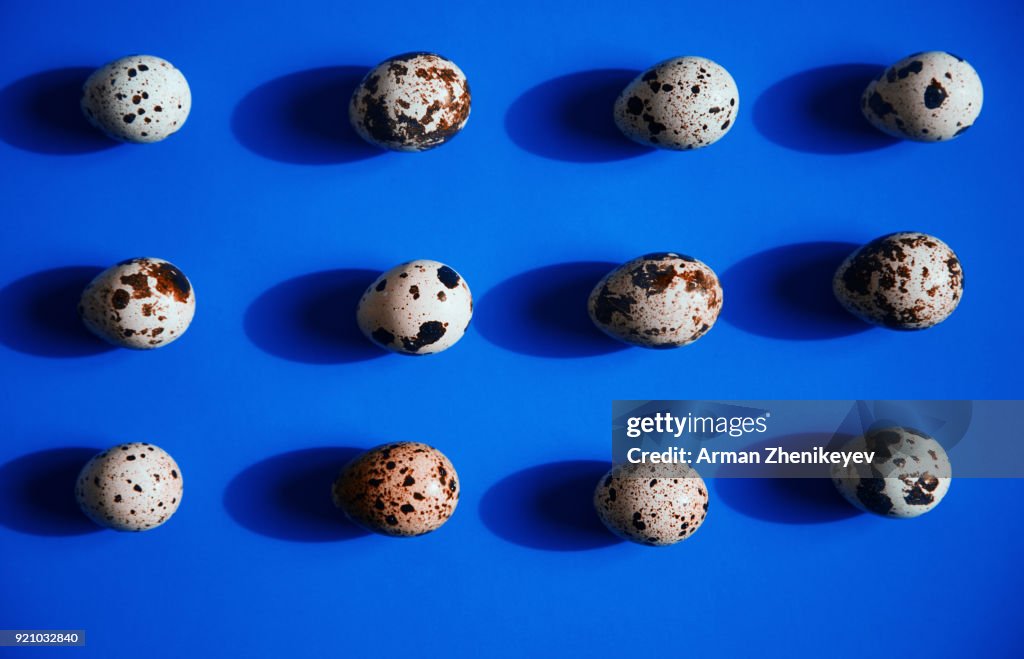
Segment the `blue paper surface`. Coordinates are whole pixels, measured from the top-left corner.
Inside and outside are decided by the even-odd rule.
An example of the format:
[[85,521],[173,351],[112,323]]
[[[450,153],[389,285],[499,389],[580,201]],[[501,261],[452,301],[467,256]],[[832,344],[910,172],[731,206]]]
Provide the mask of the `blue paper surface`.
[[[609,463],[612,399],[1021,399],[1020,260],[1022,229],[1020,40],[1024,8],[1019,2],[699,3],[347,3],[316,1],[126,5],[10,0],[0,7],[0,406],[0,628],[87,630],[86,656],[411,656],[798,655],[861,656],[867,648],[899,649],[922,656],[1020,656],[1024,641],[1019,619],[1022,482],[957,479],[941,507],[914,521],[860,516],[820,482],[714,481],[708,520],[694,537],[675,547],[654,549],[616,542],[593,517],[588,494]],[[962,304],[949,320],[928,332],[902,333],[869,328],[844,315],[830,298],[830,273],[849,250],[879,235],[908,228],[938,235],[961,256],[967,282]],[[669,250],[692,254],[722,275],[725,305],[719,324],[693,346],[666,352],[621,347],[591,328],[583,305],[590,288],[610,267],[644,253]],[[363,72],[382,59],[414,49],[441,52],[466,71],[473,93],[473,113],[464,132],[439,150],[413,155],[378,152],[357,142],[347,126],[346,97]],[[451,522],[434,534],[409,541],[367,535],[345,524],[330,508],[329,481],[355,451],[393,440],[421,440],[444,450],[458,469],[464,496]],[[738,121],[712,148],[686,153],[644,151],[614,133],[609,105],[632,74],[680,54],[708,56],[729,69],[741,90]],[[464,340],[443,355],[412,359],[376,351],[354,329],[354,303],[375,274],[415,257],[445,261],[465,276],[476,296],[476,316]],[[971,132],[944,145],[894,142],[872,131],[857,113],[858,93],[873,73],[911,53],[934,48],[956,52],[977,67],[985,86],[985,108]],[[168,258],[189,276],[198,295],[195,322],[181,341],[148,354],[108,349],[82,333],[73,309],[79,289],[99,270],[130,256]],[[89,129],[77,114],[77,87],[92,68],[136,51],[168,58],[186,74],[193,92],[193,112],[180,133],[155,146],[116,145]],[[157,443],[178,459],[186,483],[182,507],[164,527],[136,536],[96,530],[75,510],[69,483],[92,452],[126,440]],[[70,649],[8,652],[60,657]]]

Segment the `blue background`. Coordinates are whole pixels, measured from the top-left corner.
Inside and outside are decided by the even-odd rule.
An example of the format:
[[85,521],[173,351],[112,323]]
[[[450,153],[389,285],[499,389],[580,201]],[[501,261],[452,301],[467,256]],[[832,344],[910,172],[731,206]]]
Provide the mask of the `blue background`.
[[[857,515],[817,482],[720,481],[712,484],[710,516],[700,532],[682,545],[659,550],[615,542],[590,516],[589,492],[608,462],[610,400],[670,398],[1020,398],[1024,322],[1020,310],[1022,90],[1018,52],[1024,7],[1017,2],[700,3],[386,3],[288,2],[137,4],[6,1],[0,9],[0,362],[3,427],[0,466],[0,627],[86,628],[89,656],[175,656],[214,647],[231,656],[418,654],[811,653],[852,656],[881,645],[932,657],[984,650],[992,656],[1020,656],[1024,641],[1019,621],[1024,483],[959,479],[936,512],[906,523]],[[723,318],[698,344],[668,353],[621,348],[589,327],[583,304],[592,284],[617,262],[662,249],[694,254],[720,272],[726,290]],[[962,305],[944,325],[919,334],[866,329],[840,313],[828,293],[831,270],[858,243],[904,228],[935,233],[959,252],[968,282]],[[418,155],[379,153],[356,142],[344,116],[347,96],[364,70],[386,57],[411,50],[441,51],[465,69],[473,90],[472,117],[463,133],[441,149]],[[451,456],[464,492],[456,516],[439,532],[411,541],[364,535],[336,517],[327,498],[333,473],[354,451],[392,440],[426,440]],[[714,148],[688,153],[646,152],[619,138],[607,117],[613,96],[636,72],[667,57],[705,55],[729,68],[742,93],[738,123]],[[448,353],[418,360],[380,353],[360,339],[353,322],[354,301],[376,273],[414,257],[447,261],[468,279],[478,312],[466,337]],[[938,146],[893,142],[867,129],[855,107],[866,78],[911,52],[942,48],[965,56],[981,74],[987,98],[978,124],[965,137]],[[186,271],[199,295],[196,319],[183,340],[150,354],[107,349],[82,333],[73,312],[77,292],[100,268],[138,254],[167,258]],[[135,51],[164,56],[185,72],[195,101],[183,131],[157,146],[113,145],[88,129],[77,115],[77,87],[91,68]],[[69,501],[74,474],[92,452],[123,441],[155,441],[180,461],[187,486],[182,506],[170,523],[148,534],[126,535],[92,529]]]

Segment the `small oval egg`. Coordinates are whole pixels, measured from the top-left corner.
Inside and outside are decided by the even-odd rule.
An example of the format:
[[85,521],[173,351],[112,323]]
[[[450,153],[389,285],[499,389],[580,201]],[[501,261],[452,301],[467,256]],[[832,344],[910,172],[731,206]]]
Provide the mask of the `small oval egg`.
[[616,466],[597,484],[592,501],[600,519],[611,532],[624,539],[651,546],[663,546],[677,543],[690,537],[701,525],[706,517],[709,501],[707,488],[703,480],[694,469],[685,464],[661,465],[624,463]]
[[894,137],[926,142],[950,140],[966,132],[976,121],[981,111],[983,102],[983,86],[975,69],[961,57],[939,50],[912,55],[887,68],[877,79],[869,83],[862,96],[861,103],[862,112],[869,122],[880,130]]
[[609,273],[595,286],[588,300],[588,311],[595,325],[610,336],[631,344],[652,348],[672,348],[687,345],[702,337],[715,323],[722,308],[723,294],[718,278],[712,269],[697,259],[672,252],[647,254],[630,261]]
[[644,145],[673,150],[688,150],[709,146],[723,137],[733,126],[739,107],[739,94],[734,80],[725,68],[707,58],[687,56],[666,60],[647,70],[631,82],[620,94],[614,105],[614,119],[621,132],[632,140]]
[[158,57],[143,55],[134,55],[111,62],[96,70],[84,83],[81,107],[88,121],[114,139],[135,143],[149,143],[161,141],[181,129],[188,117],[191,107],[191,92],[184,75],[169,62]]
[[444,144],[462,130],[470,115],[471,99],[470,89],[465,75],[455,63],[437,54],[420,52],[397,56],[384,61],[369,72],[354,92],[349,104],[349,118],[354,129],[366,141],[386,149],[408,152],[424,151]]
[[429,260],[416,260],[399,265],[386,272],[370,285],[360,300],[357,309],[357,322],[362,332],[372,341],[383,348],[403,354],[416,355],[432,354],[448,349],[461,339],[469,325],[473,311],[472,294],[465,280],[454,269],[440,262]]
[[171,456],[161,448],[147,443],[126,443],[111,448],[96,455],[83,468],[77,480],[75,491],[77,501],[83,512],[97,524],[121,531],[143,531],[152,529],[165,523],[176,511],[180,505],[183,492],[183,478],[180,468]]
[[911,428],[895,426],[871,431],[843,445],[842,451],[875,452],[875,458],[868,464],[833,465],[831,471],[834,485],[849,502],[861,510],[888,517],[911,518],[919,516],[935,508],[948,492],[951,482],[951,464],[941,444],[928,435]]
[[458,503],[460,491],[458,477],[450,460],[438,450],[425,444],[416,442],[397,442],[376,447],[358,456],[342,470],[334,484],[332,494],[334,503],[354,522],[374,532],[392,536],[418,536],[436,530],[452,516]]
[[934,236],[918,232],[900,232],[877,238],[854,252],[838,268],[833,279],[833,291],[838,301],[850,312],[867,322],[893,329],[911,330],[929,328],[948,318],[957,307],[963,294],[964,276],[959,259],[949,246]]
[[174,265],[162,259],[143,257],[124,261],[99,274],[84,290],[79,305],[79,314],[87,328],[98,336],[117,346],[135,349],[151,349],[164,346],[180,338],[189,327],[195,313],[195,293],[187,277]]

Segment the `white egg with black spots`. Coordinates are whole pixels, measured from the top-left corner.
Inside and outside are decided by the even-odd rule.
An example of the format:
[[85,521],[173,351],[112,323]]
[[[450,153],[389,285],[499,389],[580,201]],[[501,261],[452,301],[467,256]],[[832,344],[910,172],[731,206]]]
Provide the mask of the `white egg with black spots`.
[[429,260],[417,260],[402,264],[386,272],[370,285],[360,300],[357,309],[357,322],[362,332],[377,345],[395,352],[412,355],[422,355],[440,352],[449,348],[462,338],[471,320],[473,309],[472,294],[465,280],[454,269],[440,262]]
[[940,443],[925,433],[909,428],[899,426],[874,430],[852,440],[842,447],[842,451],[875,454],[868,464],[832,465],[832,480],[837,489],[851,504],[864,511],[888,517],[911,518],[919,516],[935,508],[948,492],[952,477],[950,460]]
[[887,68],[877,79],[869,83],[862,96],[861,103],[862,112],[869,122],[880,130],[894,137],[926,142],[949,140],[963,134],[975,123],[982,109],[984,95],[981,80],[974,68],[962,58],[943,51],[931,51],[912,55]]
[[598,484],[593,495],[593,503],[600,519],[611,532],[624,539],[651,546],[662,546],[674,544],[686,539],[696,532],[706,518],[708,507],[708,490],[703,480],[693,468],[683,464],[660,465],[627,463],[615,466]]
[[615,123],[623,134],[640,144],[672,150],[688,150],[709,146],[723,137],[734,125],[739,106],[739,95],[735,81],[725,68],[707,58],[687,56],[666,60],[647,70],[631,82],[619,95],[613,109]]
[[673,348],[687,345],[701,338],[715,323],[723,305],[723,292],[718,278],[711,268],[697,259],[671,252],[649,254],[627,262],[604,277],[593,289],[588,300],[588,312],[595,325],[609,336],[631,344],[651,348]]
[[75,494],[79,505],[84,513],[99,525],[121,531],[145,531],[162,525],[176,512],[182,500],[183,480],[181,470],[171,456],[161,448],[147,443],[129,443],[115,446],[93,457],[83,468],[76,483]]
[[164,260],[155,258],[136,258],[121,262],[98,275],[84,290],[78,308],[80,316],[88,329],[101,338],[117,346],[135,349],[151,349],[164,346],[180,338],[189,327],[195,313],[195,293],[187,277],[174,265]]
[[929,328],[947,319],[957,307],[963,295],[964,277],[960,260],[950,247],[936,237],[918,232],[900,232],[878,238],[855,251],[838,268],[833,279],[833,291],[840,304],[853,314],[867,322],[893,329],[912,330]]
[[191,92],[184,75],[168,61],[155,56],[135,55],[110,62],[97,70],[84,82],[81,109],[92,124],[114,139],[136,143],[149,143],[161,141],[181,129],[188,117],[191,107]]
[[354,92],[349,104],[349,120],[355,131],[366,141],[386,149],[408,152],[424,151],[444,144],[461,131],[470,117],[471,93],[465,74],[454,62],[437,54],[420,52],[397,56],[384,61],[369,72]]

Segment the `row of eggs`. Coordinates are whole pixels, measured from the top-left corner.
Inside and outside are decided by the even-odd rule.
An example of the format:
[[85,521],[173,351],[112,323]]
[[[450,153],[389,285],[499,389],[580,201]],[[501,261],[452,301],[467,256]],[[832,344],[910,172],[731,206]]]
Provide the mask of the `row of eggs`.
[[[452,462],[438,449],[419,442],[396,442],[369,449],[341,468],[331,490],[333,502],[353,522],[372,531],[392,536],[418,536],[438,529],[453,515],[460,497],[460,481]],[[945,451],[936,440],[911,428],[895,426],[873,430],[853,440],[844,448],[857,451],[877,451],[881,458],[868,465],[833,466],[831,475],[834,486],[850,503],[865,511],[896,518],[912,518],[934,509],[946,494],[951,483],[951,467]],[[709,502],[708,488],[697,472],[687,464],[661,465],[641,463],[625,463],[614,466],[596,485],[592,500],[598,516],[607,528],[621,538],[648,545],[671,545],[690,537],[706,519]],[[115,446],[94,456],[81,470],[74,492],[83,513],[100,525],[122,531],[145,531],[164,524],[177,510],[183,497],[182,470],[166,451],[150,443],[129,443]]]
[[[470,115],[471,95],[466,76],[454,62],[433,53],[411,53],[390,58],[370,70],[354,92],[349,103],[349,121],[364,140],[392,151],[426,151],[445,143],[463,129]],[[674,150],[688,150],[709,146],[723,137],[735,123],[740,104],[736,82],[727,70],[708,58],[688,56],[666,60],[645,71],[626,86],[611,109],[616,124],[625,136],[643,145]],[[981,112],[984,91],[977,72],[963,58],[938,50],[911,55],[884,70],[862,93],[861,109],[868,122],[891,136],[926,142],[953,139],[971,127]],[[158,142],[182,128],[191,110],[191,93],[184,75],[169,62],[156,56],[139,55],[116,60],[95,71],[84,84],[81,106],[90,122],[115,139],[139,143]]]
[[[708,332],[717,320],[723,304],[723,289],[714,271],[702,261],[681,254],[665,252],[638,257],[613,270],[595,285],[588,299],[588,312],[595,325],[611,337],[636,345],[653,348],[673,348],[690,344]],[[833,275],[833,294],[846,309],[867,322],[895,329],[920,329],[934,326],[949,316],[958,305],[963,293],[963,272],[957,255],[938,238],[919,232],[897,232],[872,241],[848,256]],[[437,261],[417,260],[394,266],[369,285],[355,309],[358,326],[368,339],[386,349],[403,354],[420,355],[442,352],[453,345],[464,335],[473,314],[473,297],[465,279],[451,267]],[[136,258],[119,263],[101,273],[84,289],[78,309],[83,322],[93,333],[115,345],[138,349],[158,348],[183,336],[195,313],[196,295],[187,277],[170,262],[153,258]]]

